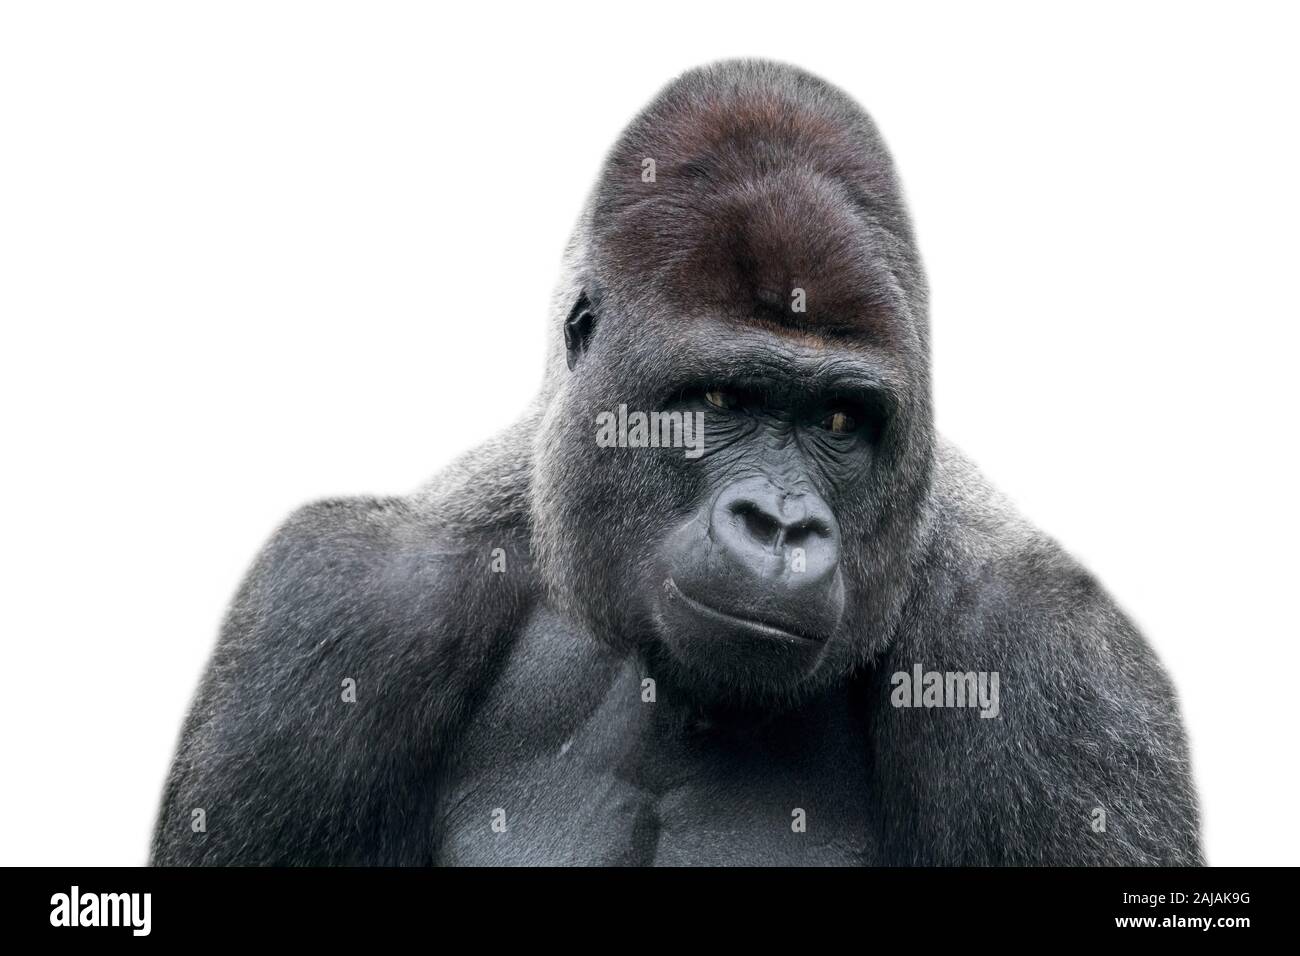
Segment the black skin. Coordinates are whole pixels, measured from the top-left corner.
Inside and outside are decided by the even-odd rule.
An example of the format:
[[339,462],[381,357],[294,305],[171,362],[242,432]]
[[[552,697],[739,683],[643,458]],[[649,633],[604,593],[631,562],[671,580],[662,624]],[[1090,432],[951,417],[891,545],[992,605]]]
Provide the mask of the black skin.
[[[544,392],[524,419],[411,497],[323,502],[302,508],[272,538],[237,595],[182,735],[152,847],[155,864],[1199,864],[1196,800],[1174,693],[1146,643],[1085,570],[1013,511],[931,427],[924,283],[889,161],[867,117],[832,87],[787,66],[733,62],[692,72],[665,90],[616,145],[573,248]],[[598,447],[593,420],[616,406],[703,414],[704,450]],[[890,701],[894,674],[924,670],[999,673],[1000,713],[989,720],[970,707],[900,708]],[[658,183],[631,175],[651,153],[662,158]],[[809,290],[809,313],[784,309],[792,285]],[[343,681],[356,681],[356,702],[343,701]]]

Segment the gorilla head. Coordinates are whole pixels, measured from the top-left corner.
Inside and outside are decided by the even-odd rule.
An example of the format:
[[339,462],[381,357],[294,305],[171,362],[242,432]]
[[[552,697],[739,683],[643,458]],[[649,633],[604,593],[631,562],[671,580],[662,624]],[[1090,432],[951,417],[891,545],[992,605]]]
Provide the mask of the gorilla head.
[[[553,599],[603,640],[643,655],[652,675],[703,701],[788,703],[842,675],[879,649],[898,617],[922,530],[932,448],[925,283],[891,161],[870,119],[847,96],[807,73],[762,63],[728,63],[690,72],[667,87],[625,131],[609,156],[568,251],[535,450],[532,516],[536,552]],[[622,407],[634,411],[678,412],[703,422],[703,454],[688,455],[679,447],[605,447],[596,440],[598,417]]]

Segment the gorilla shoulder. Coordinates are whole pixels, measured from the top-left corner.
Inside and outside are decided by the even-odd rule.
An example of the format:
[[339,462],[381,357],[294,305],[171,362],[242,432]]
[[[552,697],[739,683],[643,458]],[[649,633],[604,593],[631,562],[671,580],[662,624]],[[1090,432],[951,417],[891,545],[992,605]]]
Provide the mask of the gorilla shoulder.
[[[334,864],[428,862],[411,834],[430,802],[410,789],[410,781],[432,781],[471,690],[481,682],[521,606],[521,574],[491,573],[492,549],[448,531],[415,498],[353,498],[317,502],[300,508],[275,533],[252,567],[234,600],[186,723],[164,797],[153,848],[154,863]],[[498,559],[512,561],[511,540],[502,534]],[[356,840],[358,821],[374,832]]]
[[[933,541],[918,590],[925,604],[910,616],[917,626],[904,625],[875,678],[879,685],[897,673],[996,674],[992,719],[971,721],[965,712],[941,708],[924,713],[887,707],[882,737],[895,743],[881,749],[881,786],[895,792],[894,806],[907,808],[906,836],[893,850],[906,856],[927,847],[922,863],[966,862],[1185,865],[1201,862],[1195,791],[1174,688],[1147,642],[1093,576],[1049,537],[1033,527],[954,449],[941,443],[936,456]],[[1016,815],[1015,826],[984,828],[979,821],[1000,820],[1013,807],[1034,807]],[[918,735],[913,718],[923,719],[928,732]]]
[[1155,678],[1163,690],[1166,681],[1150,647],[1094,576],[1058,543],[1021,516],[1012,504],[990,485],[975,466],[947,442],[940,442],[936,452],[932,546],[923,569],[926,587],[919,589],[948,626],[935,629],[956,641],[978,639],[987,655],[1005,659],[1018,653],[1040,657],[1079,658],[1102,671],[1114,668],[1147,685]]
[[[443,521],[420,497],[354,497],[323,500],[300,507],[281,525],[259,556],[234,602],[223,643],[232,630],[272,643],[278,655],[288,650],[335,655],[415,653],[417,647],[452,652],[458,662],[477,657],[473,646],[462,646],[469,636],[453,618],[489,622],[498,616],[503,598],[512,599],[525,569],[526,549],[515,532],[501,531],[495,540],[479,540]],[[508,568],[513,574],[492,574]]]

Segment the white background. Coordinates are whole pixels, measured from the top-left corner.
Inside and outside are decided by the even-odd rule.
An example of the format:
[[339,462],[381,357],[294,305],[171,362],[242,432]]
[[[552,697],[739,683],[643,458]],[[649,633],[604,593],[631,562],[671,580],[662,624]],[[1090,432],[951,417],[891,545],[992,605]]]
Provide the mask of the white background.
[[260,544],[292,507],[322,495],[411,490],[451,457],[514,419],[541,380],[545,312],[562,247],[604,152],[631,115],[677,71],[721,56],[764,55],[800,64],[840,85],[872,111],[896,154],[931,279],[938,422],[1037,523],[1089,564],[1146,631],[1180,689],[1202,798],[1207,855],[1213,864],[1300,863],[1295,801],[1299,658],[1295,617],[1297,277],[1296,22],[1281,4],[973,4],[661,3],[585,7],[283,3],[7,3],[0,10],[0,479],[4,487],[1,850],[3,863],[141,864],[176,734],[230,595]]

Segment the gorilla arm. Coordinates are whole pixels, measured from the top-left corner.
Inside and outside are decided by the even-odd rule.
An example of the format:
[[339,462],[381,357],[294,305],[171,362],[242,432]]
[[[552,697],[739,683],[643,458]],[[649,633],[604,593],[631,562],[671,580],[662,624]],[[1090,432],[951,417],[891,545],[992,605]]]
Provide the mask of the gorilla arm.
[[997,671],[1000,676],[999,716],[984,720],[974,708],[897,709],[886,703],[878,709],[874,782],[883,825],[885,858],[903,864],[962,864],[1191,865],[1201,863],[1195,790],[1174,691],[1149,646],[1092,577],[1048,538],[1026,525],[955,451],[940,451],[935,545],[922,573],[923,606],[913,608],[894,647],[872,677],[872,699],[888,702],[890,675],[921,664],[926,671]]
[[[298,511],[273,536],[245,580],[233,603],[185,726],[163,799],[152,851],[154,864],[428,864],[434,853],[433,795],[448,741],[491,663],[500,656],[493,645],[511,631],[520,575],[488,574],[489,551],[462,539],[452,541],[417,510],[416,499],[349,499],[312,504]],[[347,679],[355,682],[354,703],[344,691]],[[204,829],[196,833],[195,811],[202,809]]]

